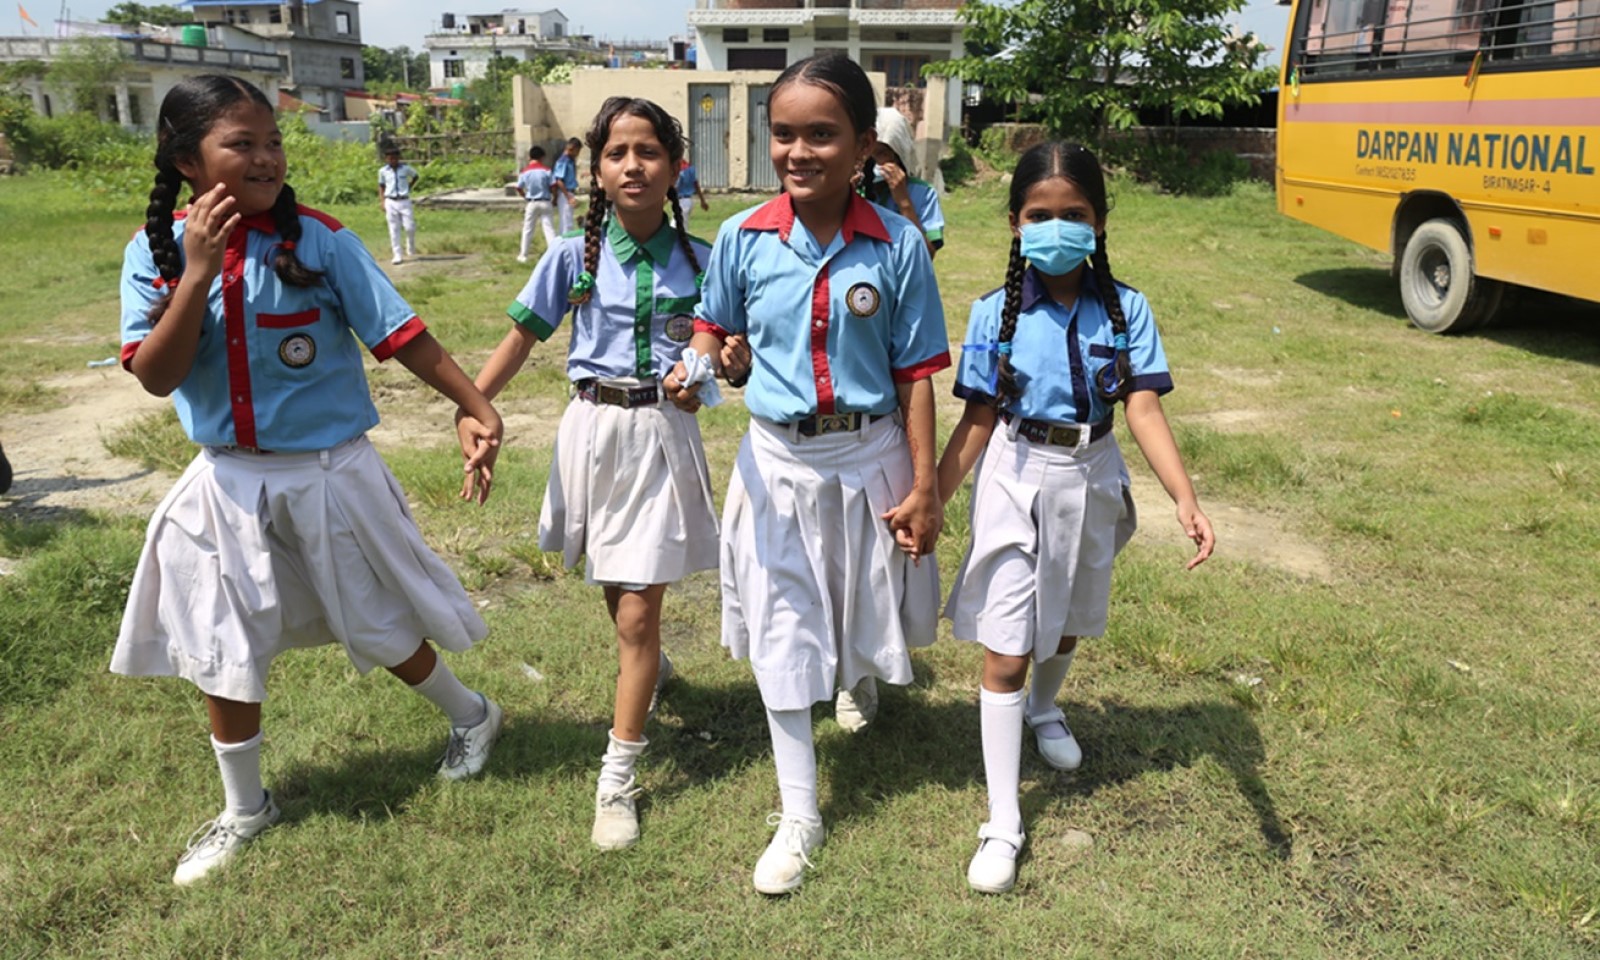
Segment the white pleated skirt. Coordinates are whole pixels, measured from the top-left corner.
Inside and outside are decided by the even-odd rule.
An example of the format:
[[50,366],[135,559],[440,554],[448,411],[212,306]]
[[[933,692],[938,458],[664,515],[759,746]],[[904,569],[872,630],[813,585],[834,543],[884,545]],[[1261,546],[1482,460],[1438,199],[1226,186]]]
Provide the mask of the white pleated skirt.
[[1126,467],[1114,434],[1090,443],[1080,452],[1009,436],[1004,423],[998,423],[977,465],[971,500],[972,542],[957,575],[945,611],[957,639],[978,642],[995,653],[1045,660],[1056,654],[1060,637],[1091,637],[1105,634],[1113,559],[1135,532],[1137,520]]
[[261,455],[207,447],[200,452],[157,509],[149,524],[111,664],[114,673],[137,676],[181,676],[212,696],[246,702],[263,702],[271,660],[287,648],[339,642],[358,671],[403,663],[426,637],[447,650],[463,651],[486,635],[486,626],[452,571],[425,544],[396,480],[365,436],[321,452]]
[[541,511],[539,534],[541,550],[560,552],[568,568],[586,556],[586,579],[593,583],[634,587],[674,582],[695,571],[718,567],[718,526],[697,418],[666,403],[629,409],[575,398],[570,402],[559,425],[553,463]]
[[722,545],[723,644],[735,658],[749,658],[766,707],[779,711],[807,708],[868,676],[903,686],[913,679],[908,648],[931,644],[936,635],[939,588],[937,564],[928,556],[917,566],[898,548],[882,514],[896,506],[912,488],[913,474],[905,433],[896,418],[883,418],[854,433],[792,438],[786,429],[754,417],[739,451],[724,511]]

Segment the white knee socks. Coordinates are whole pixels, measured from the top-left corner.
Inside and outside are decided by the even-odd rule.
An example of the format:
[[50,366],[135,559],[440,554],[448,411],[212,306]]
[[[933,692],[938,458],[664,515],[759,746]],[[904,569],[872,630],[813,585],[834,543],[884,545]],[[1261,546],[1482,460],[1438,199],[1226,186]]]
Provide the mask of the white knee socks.
[[817,770],[810,709],[776,711],[768,709],[767,713],[773,744],[773,750],[784,816],[796,818],[812,823],[820,823],[817,794]]
[[991,823],[994,827],[1013,833],[1022,833],[1019,793],[1021,746],[1025,693],[1021,690],[1005,693],[996,692],[980,687],[981,735]]
[[248,816],[259,812],[266,802],[260,769],[260,748],[263,737],[259,731],[254,737],[239,743],[222,743],[212,736],[211,741],[218,763],[225,792],[225,803],[227,812],[236,816]]
[[603,756],[596,792],[601,795],[613,794],[627,789],[633,784],[635,765],[649,743],[645,738],[635,742],[620,740],[613,732],[608,734],[608,747]]
[[487,707],[483,697],[463,685],[447,666],[443,659],[439,657],[433,670],[425,680],[410,688],[437,706],[448,716],[452,727],[462,728],[471,727],[483,722],[487,713]]
[[[1026,705],[1026,714],[1031,717],[1038,717],[1049,713],[1056,708],[1055,702],[1077,651],[1075,647],[1068,652],[1059,654],[1042,662],[1034,664],[1033,679]],[[1066,727],[1058,722],[1036,727],[1037,734],[1046,739],[1063,739],[1068,735]]]

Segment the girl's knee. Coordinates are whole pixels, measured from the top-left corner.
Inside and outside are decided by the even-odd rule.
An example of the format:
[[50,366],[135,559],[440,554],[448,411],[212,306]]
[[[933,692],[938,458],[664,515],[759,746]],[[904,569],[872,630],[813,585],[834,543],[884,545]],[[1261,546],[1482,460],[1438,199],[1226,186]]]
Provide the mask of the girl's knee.
[[986,651],[984,665],[983,686],[992,692],[1001,693],[1009,693],[1022,689],[1026,679],[1028,660],[1028,656],[1015,656]]

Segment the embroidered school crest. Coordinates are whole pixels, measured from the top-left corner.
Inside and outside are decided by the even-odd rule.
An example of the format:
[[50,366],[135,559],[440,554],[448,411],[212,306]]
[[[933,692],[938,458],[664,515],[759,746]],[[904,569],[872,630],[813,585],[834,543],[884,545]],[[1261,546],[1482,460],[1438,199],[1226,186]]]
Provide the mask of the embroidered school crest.
[[280,359],[285,365],[294,368],[302,368],[310,364],[314,361],[316,353],[316,344],[310,336],[303,334],[297,334],[285,338],[280,344],[278,351]]
[[865,318],[871,316],[877,312],[881,299],[879,291],[869,283],[864,282],[853,285],[849,290],[846,297],[846,304],[851,313],[857,317]]
[[694,317],[685,313],[672,316],[666,323],[665,331],[668,338],[676,342],[684,343],[690,340],[694,332]]

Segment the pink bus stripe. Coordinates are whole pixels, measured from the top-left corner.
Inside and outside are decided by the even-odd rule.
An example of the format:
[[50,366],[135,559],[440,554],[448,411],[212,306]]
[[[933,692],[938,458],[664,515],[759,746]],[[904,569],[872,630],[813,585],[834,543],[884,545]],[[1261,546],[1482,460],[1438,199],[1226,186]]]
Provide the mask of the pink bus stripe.
[[1339,103],[1289,103],[1284,112],[1284,122],[1533,127],[1600,127],[1600,96],[1556,99],[1479,101],[1464,99],[1453,101]]

